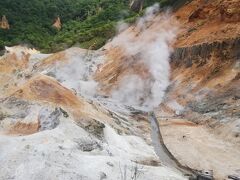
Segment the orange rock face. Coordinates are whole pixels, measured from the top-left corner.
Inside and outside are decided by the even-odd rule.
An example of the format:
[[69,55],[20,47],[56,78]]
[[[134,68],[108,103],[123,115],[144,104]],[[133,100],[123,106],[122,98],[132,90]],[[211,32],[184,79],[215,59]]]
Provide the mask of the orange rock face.
[[10,27],[7,19],[5,15],[1,17],[3,18],[2,19],[0,23],[0,28],[5,29],[10,29]]
[[198,43],[220,41],[229,38],[234,38],[240,35],[239,17],[240,13],[239,10],[240,0],[231,0],[229,1],[225,0],[221,1],[217,0],[206,1],[202,0],[193,0],[178,10],[175,15],[180,23],[181,29],[177,40],[175,46],[177,47],[186,46],[190,46]]
[[52,26],[58,30],[60,30],[62,26],[61,22],[60,17],[57,17],[57,18]]
[[23,85],[23,87],[18,90],[14,95],[14,96],[26,99],[32,100],[36,100],[45,102],[49,102],[55,104],[61,105],[67,107],[76,107],[80,108],[81,104],[76,97],[72,91],[64,87],[54,79],[47,76],[37,76],[37,77],[30,79],[27,83]]
[[39,131],[40,126],[39,122],[37,123],[25,123],[17,122],[8,132],[9,134],[14,135],[28,135],[33,134]]
[[0,71],[3,72],[9,73],[17,70],[22,70],[27,68],[29,60],[30,54],[28,54],[22,53],[19,58],[15,53],[10,53],[3,57],[1,61],[0,62]]

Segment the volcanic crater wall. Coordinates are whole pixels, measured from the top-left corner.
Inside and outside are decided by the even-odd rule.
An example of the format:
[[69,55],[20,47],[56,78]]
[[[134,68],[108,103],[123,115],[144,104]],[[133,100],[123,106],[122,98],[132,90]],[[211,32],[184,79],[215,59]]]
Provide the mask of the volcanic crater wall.
[[189,66],[195,62],[197,62],[201,59],[205,60],[206,59],[210,58],[213,53],[216,57],[218,57],[221,61],[230,60],[240,60],[240,50],[239,52],[240,46],[240,37],[237,37],[239,38],[224,40],[226,41],[217,41],[210,43],[203,43],[188,47],[182,47],[176,48],[174,52],[171,57],[171,62],[177,65],[182,64]]

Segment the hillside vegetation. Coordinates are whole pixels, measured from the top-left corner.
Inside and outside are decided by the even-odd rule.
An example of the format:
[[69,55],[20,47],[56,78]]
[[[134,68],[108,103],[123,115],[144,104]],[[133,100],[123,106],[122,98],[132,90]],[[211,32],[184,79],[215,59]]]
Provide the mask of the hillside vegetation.
[[[39,49],[44,52],[54,52],[75,45],[85,48],[90,48],[97,49],[103,45],[110,38],[114,36],[116,24],[119,20],[125,20],[129,22],[133,22],[139,14],[130,10],[129,7],[129,0],[30,0],[0,0],[0,16],[6,15],[10,25],[10,30],[0,29],[0,49],[2,49],[6,46],[11,46],[19,44],[27,44]],[[162,6],[169,5],[174,1],[170,0],[150,0],[145,1],[144,8],[157,2],[161,3]],[[60,17],[62,23],[62,27],[59,31],[52,27],[52,25],[57,17]]]

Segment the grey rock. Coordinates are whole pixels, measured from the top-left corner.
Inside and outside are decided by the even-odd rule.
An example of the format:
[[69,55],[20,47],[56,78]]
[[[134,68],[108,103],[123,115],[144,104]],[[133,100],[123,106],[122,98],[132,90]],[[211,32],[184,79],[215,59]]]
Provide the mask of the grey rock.
[[39,115],[40,129],[41,131],[46,130],[50,130],[56,128],[59,124],[60,123],[59,119],[61,115],[61,112],[58,107],[54,110],[50,108],[46,107],[45,107],[41,109]]
[[103,130],[105,127],[106,126],[102,123],[94,119],[82,119],[82,120],[80,119],[77,123],[77,125],[81,127],[91,134],[98,138],[102,139],[103,137]]
[[106,173],[102,172],[100,172],[100,180],[106,179],[107,177]]
[[82,151],[86,152],[90,152],[94,150],[95,149],[102,149],[101,145],[97,142],[92,140],[88,140],[76,139],[75,142],[76,142],[78,146],[78,150],[79,149]]

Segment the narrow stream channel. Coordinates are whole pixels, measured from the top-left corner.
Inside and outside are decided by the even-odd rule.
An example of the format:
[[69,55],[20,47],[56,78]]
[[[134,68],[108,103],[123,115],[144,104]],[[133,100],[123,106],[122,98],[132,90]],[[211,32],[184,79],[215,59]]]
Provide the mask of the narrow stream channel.
[[164,143],[160,128],[158,121],[154,113],[155,112],[149,112],[149,114],[148,114],[151,127],[151,135],[152,141],[155,151],[159,158],[162,164],[163,164],[166,166],[174,169],[181,172],[182,173],[187,176],[194,177],[196,177],[196,175],[194,171],[191,168],[185,167],[179,163],[177,159],[173,156]]

